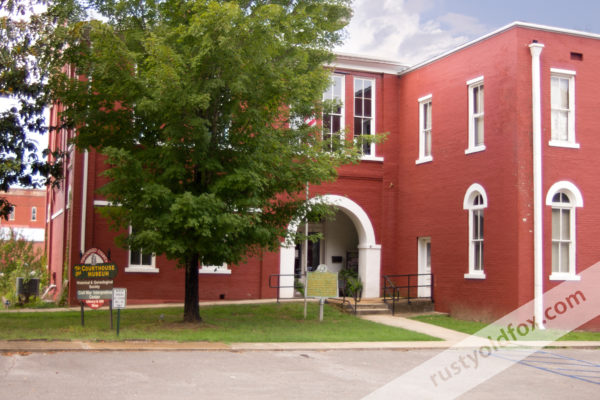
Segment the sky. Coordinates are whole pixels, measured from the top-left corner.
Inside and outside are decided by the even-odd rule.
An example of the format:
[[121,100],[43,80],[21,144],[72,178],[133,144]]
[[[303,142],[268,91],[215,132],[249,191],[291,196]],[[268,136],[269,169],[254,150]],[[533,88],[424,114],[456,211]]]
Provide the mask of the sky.
[[354,0],[354,16],[346,31],[346,40],[343,46],[337,48],[336,51],[355,54],[375,56],[412,65],[445,52],[511,23],[515,21],[527,22],[600,34],[600,1],[596,0],[402,0]]

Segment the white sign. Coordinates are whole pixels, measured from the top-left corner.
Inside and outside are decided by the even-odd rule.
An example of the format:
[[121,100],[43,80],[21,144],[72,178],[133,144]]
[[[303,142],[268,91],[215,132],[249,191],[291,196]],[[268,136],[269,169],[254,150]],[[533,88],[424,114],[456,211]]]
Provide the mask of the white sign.
[[126,307],[127,289],[125,288],[113,288],[112,293],[112,305],[113,309],[125,309]]

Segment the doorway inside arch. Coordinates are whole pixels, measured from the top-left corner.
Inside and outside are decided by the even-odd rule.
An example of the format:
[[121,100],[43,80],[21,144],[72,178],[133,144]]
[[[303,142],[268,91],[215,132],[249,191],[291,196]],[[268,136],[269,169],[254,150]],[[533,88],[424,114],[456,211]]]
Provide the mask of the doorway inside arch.
[[[359,271],[359,251],[358,247],[359,241],[358,234],[353,222],[343,211],[338,210],[333,218],[316,223],[309,223],[308,232],[310,236],[319,235],[319,239],[313,241],[309,241],[297,244],[295,248],[294,273],[297,275],[302,274],[302,259],[304,252],[304,246],[307,245],[307,270],[310,272],[316,270],[319,265],[326,265],[329,272],[339,273],[346,269],[351,271],[358,275]],[[306,228],[303,224],[297,228],[303,232]]]

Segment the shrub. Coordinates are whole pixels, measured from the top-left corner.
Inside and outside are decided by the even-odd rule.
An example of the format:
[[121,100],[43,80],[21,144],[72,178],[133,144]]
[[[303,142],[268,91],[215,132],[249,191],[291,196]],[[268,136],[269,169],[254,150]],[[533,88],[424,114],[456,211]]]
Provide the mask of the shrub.
[[344,296],[352,297],[359,301],[362,296],[363,285],[357,272],[349,269],[343,269],[339,275],[343,285]]
[[42,287],[46,286],[48,280],[45,265],[45,258],[41,250],[35,249],[32,242],[26,240],[14,230],[10,229],[5,235],[0,236],[0,295],[11,301],[12,304],[21,303],[25,300],[17,298],[16,291],[16,281],[18,277],[24,278],[24,285],[31,279],[38,278]]

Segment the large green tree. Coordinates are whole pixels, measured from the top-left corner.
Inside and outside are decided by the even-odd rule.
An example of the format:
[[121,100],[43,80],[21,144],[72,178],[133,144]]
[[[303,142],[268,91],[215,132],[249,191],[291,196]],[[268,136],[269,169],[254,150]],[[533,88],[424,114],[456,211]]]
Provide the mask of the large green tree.
[[[308,210],[303,193],[307,184],[317,184],[335,179],[337,166],[356,160],[358,155],[349,139],[324,149],[319,127],[305,122],[333,105],[322,104],[322,94],[330,83],[330,72],[325,66],[333,59],[331,48],[341,40],[341,31],[351,18],[350,0],[90,0],[86,3],[65,0],[50,4],[47,12],[54,26],[45,39],[44,53],[49,55],[47,83],[51,98],[65,106],[61,115],[64,126],[78,129],[75,142],[79,149],[94,148],[106,155],[108,183],[99,190],[115,205],[105,212],[117,228],[134,227],[134,234],[123,238],[124,245],[173,258],[186,270],[184,321],[199,321],[198,266],[237,263],[265,249],[276,250],[290,221],[311,212],[319,214],[319,207]],[[74,78],[62,73],[66,64],[77,72]]]
[[8,191],[11,186],[18,185],[24,187],[39,187],[56,180],[62,173],[61,157],[56,153],[51,162],[40,156],[41,149],[34,136],[48,134],[49,130],[44,114],[51,101],[46,80],[48,70],[43,64],[48,58],[39,57],[43,40],[56,24],[52,21],[35,14],[35,6],[40,6],[37,1],[9,0],[0,0],[0,218],[6,218],[12,209],[12,204],[1,194]]

